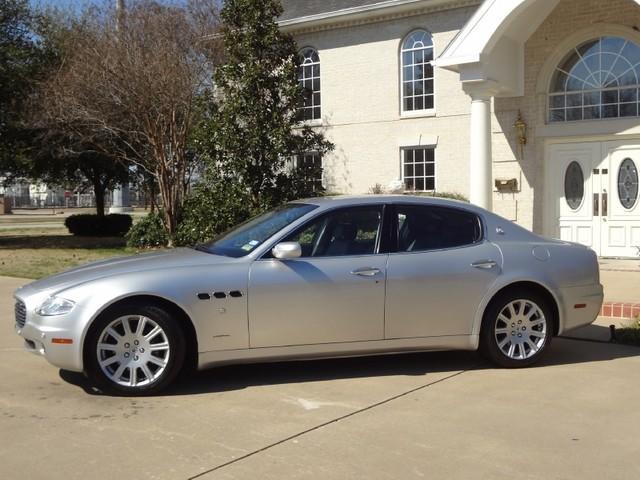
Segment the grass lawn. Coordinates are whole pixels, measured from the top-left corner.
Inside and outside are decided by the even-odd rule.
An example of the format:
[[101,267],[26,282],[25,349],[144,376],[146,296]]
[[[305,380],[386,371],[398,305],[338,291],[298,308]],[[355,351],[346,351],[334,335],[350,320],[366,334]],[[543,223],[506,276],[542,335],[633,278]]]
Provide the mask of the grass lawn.
[[126,247],[124,239],[114,238],[75,237],[67,233],[67,229],[47,228],[27,228],[25,229],[0,230],[0,275],[33,279],[37,279],[51,275],[91,261],[112,257],[134,254],[139,251]]

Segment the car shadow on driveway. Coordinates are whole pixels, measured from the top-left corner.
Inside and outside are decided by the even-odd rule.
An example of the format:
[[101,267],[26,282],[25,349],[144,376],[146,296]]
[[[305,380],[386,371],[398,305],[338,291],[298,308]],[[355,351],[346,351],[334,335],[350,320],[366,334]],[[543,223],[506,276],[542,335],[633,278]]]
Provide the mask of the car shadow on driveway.
[[[168,396],[191,395],[239,390],[249,387],[271,385],[389,376],[426,376],[432,373],[442,373],[496,368],[475,352],[453,351],[449,352],[436,352],[414,353],[333,359],[296,361],[256,364],[247,364],[224,366],[190,374],[179,380],[159,395]],[[609,361],[621,358],[640,356],[640,348],[636,347],[608,343],[561,338],[556,338],[543,359],[534,368],[542,368],[554,366]],[[104,395],[82,374],[61,370],[60,377],[65,381],[81,388],[87,393],[93,395]]]

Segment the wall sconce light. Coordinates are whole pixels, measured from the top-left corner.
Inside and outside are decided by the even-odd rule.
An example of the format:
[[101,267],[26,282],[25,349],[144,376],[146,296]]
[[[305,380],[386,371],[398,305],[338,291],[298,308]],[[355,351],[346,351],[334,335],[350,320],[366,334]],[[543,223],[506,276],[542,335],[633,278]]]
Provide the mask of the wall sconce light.
[[526,145],[527,141],[526,132],[527,134],[527,124],[523,120],[519,110],[518,115],[516,122],[513,125],[516,131],[518,139],[520,145]]

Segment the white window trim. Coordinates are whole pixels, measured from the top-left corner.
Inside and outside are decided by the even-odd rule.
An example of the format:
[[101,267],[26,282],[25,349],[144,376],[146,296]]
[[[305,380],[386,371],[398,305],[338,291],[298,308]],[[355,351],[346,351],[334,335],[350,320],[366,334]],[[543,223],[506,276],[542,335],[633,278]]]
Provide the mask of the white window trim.
[[[408,193],[433,193],[438,191],[438,179],[439,177],[437,157],[437,144],[425,144],[421,145],[404,145],[399,148],[400,162],[400,179],[403,185],[403,192]],[[406,188],[404,170],[404,152],[407,150],[416,150],[421,149],[425,150],[429,149],[433,151],[433,156],[434,172],[433,176],[434,180],[434,189],[416,190],[410,190]]]
[[[322,63],[319,50],[314,47],[308,45],[303,47],[299,51],[299,55],[302,55],[303,52],[309,49],[313,50],[317,54],[318,58],[318,62],[313,62],[310,64],[306,64],[307,65],[312,65],[317,64],[319,67],[319,75],[318,79],[320,88],[319,88],[318,92],[320,96],[320,103],[316,106],[320,108],[320,118],[315,118],[303,120],[299,123],[306,125],[315,126],[319,126],[323,124],[322,120],[323,104],[323,90],[322,88],[323,84],[322,73],[323,75]],[[300,67],[304,67],[305,65],[304,63],[300,63]],[[316,107],[315,104],[312,109]],[[300,82],[300,79],[297,80]],[[313,97],[313,91],[312,94]]]
[[[401,119],[408,118],[435,117],[437,110],[437,100],[436,95],[437,89],[436,74],[436,70],[434,62],[436,57],[436,51],[434,39],[432,32],[424,28],[419,27],[411,30],[403,37],[400,43],[397,57],[398,61],[399,77],[399,113]],[[404,105],[404,62],[403,64],[404,43],[410,35],[417,31],[423,31],[431,36],[432,46],[432,57],[431,64],[433,68],[433,108],[417,110],[405,110]]]

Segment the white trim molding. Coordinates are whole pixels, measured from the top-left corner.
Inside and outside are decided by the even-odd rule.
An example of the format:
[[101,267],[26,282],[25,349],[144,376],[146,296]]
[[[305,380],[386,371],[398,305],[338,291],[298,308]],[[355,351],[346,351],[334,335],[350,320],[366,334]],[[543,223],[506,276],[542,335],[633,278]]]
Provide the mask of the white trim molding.
[[440,11],[480,5],[481,0],[382,0],[377,3],[313,15],[286,20],[279,22],[281,30],[288,33],[295,34],[313,32],[354,26],[401,18]]

